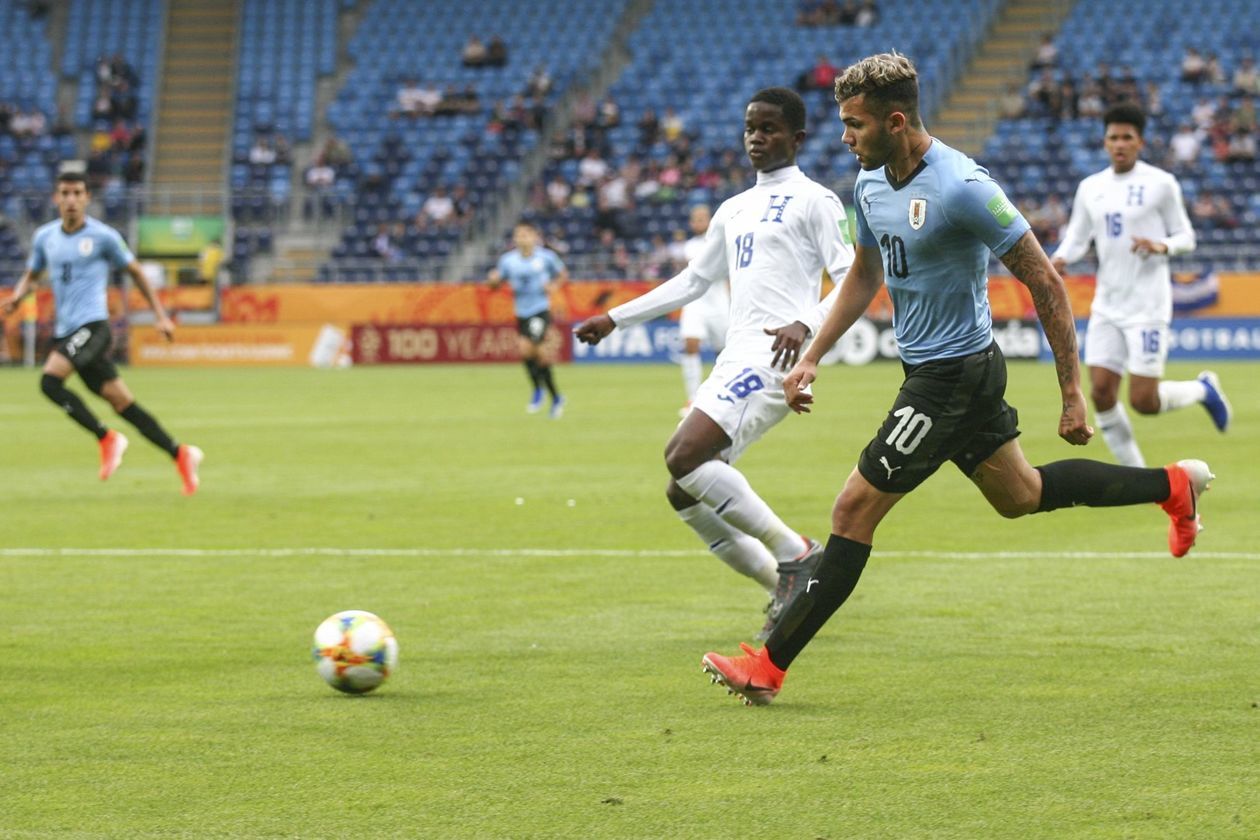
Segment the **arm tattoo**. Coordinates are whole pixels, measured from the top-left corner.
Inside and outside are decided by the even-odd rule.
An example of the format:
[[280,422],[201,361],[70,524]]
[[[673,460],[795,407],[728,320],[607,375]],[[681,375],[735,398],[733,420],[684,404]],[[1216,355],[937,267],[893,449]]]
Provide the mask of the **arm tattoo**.
[[1001,259],[1014,276],[1028,288],[1054,356],[1057,375],[1060,386],[1079,384],[1079,375],[1075,326],[1065,287],[1031,232],[1027,232]]

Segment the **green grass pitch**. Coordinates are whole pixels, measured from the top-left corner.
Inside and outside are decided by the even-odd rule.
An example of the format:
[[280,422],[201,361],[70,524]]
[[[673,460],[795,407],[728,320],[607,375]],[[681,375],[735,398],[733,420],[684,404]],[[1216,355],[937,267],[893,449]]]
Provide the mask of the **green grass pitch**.
[[[1207,527],[1188,559],[1166,556],[1166,519],[1156,507],[1066,511],[1005,522],[948,466],[886,519],[859,589],[797,662],[776,704],[749,710],[707,682],[699,663],[705,650],[731,651],[759,628],[764,595],[715,560],[667,508],[661,454],[682,398],[676,367],[566,366],[556,376],[571,400],[563,420],[524,414],[525,376],[518,366],[292,370],[124,371],[135,394],[176,436],[205,448],[202,492],[183,499],[170,461],[135,433],[124,465],[107,484],[97,481],[95,443],[40,396],[36,371],[0,370],[0,604],[6,623],[0,695],[0,837],[849,838],[1254,838],[1260,836],[1260,434],[1256,366],[1219,365],[1237,413],[1230,435],[1218,435],[1198,407],[1134,423],[1151,462],[1202,456],[1219,476],[1202,506]],[[814,415],[788,418],[739,463],[756,488],[797,529],[825,537],[831,501],[894,396],[900,371],[889,365],[823,371]],[[318,680],[307,652],[317,622],[347,607],[377,611],[399,635],[402,667],[374,696],[340,696]],[[1012,363],[1009,400],[1020,409],[1024,448],[1034,463],[1069,457],[1110,458],[1100,439],[1079,450],[1056,439],[1057,391],[1050,366]],[[1169,376],[1192,376],[1198,368],[1174,364]]]

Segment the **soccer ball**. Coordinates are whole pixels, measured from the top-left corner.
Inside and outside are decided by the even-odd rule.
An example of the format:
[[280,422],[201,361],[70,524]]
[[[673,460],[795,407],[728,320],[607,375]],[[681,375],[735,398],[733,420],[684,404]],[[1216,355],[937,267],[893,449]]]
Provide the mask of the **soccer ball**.
[[346,610],[329,617],[318,626],[315,632],[312,653],[318,674],[333,688],[349,694],[361,694],[369,692],[381,685],[397,667],[398,645],[393,633],[383,620],[372,613],[359,610]]

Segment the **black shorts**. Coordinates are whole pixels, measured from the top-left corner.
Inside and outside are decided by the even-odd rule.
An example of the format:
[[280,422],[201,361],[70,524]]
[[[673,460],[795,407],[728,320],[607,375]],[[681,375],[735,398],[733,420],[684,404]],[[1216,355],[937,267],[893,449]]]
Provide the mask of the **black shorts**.
[[67,357],[90,390],[98,392],[103,384],[117,378],[119,374],[111,359],[112,333],[108,321],[96,321],[83,325],[66,336],[55,338],[53,350]]
[[963,357],[931,361],[916,365],[903,365],[906,377],[892,408],[876,436],[862,452],[857,466],[865,479],[882,492],[909,493],[950,459],[967,477],[1006,442],[1019,436],[1017,411],[1003,400],[1007,379],[1005,360],[996,342],[986,350]]
[[549,311],[544,311],[531,316],[517,319],[518,333],[536,345],[541,344],[551,323],[551,316]]

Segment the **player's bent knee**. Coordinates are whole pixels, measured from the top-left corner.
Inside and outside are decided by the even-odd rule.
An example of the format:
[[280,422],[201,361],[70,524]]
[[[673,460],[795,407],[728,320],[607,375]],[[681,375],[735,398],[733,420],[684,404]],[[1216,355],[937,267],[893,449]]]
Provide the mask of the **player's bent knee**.
[[40,382],[40,389],[43,394],[51,400],[59,403],[61,394],[64,392],[64,379],[46,373],[42,375]]
[[680,488],[675,481],[671,480],[667,485],[666,494],[667,499],[674,510],[682,510],[697,504],[697,500],[692,497]]
[[1150,396],[1131,397],[1131,405],[1136,412],[1143,415],[1154,415],[1160,413],[1161,405],[1158,394]]

